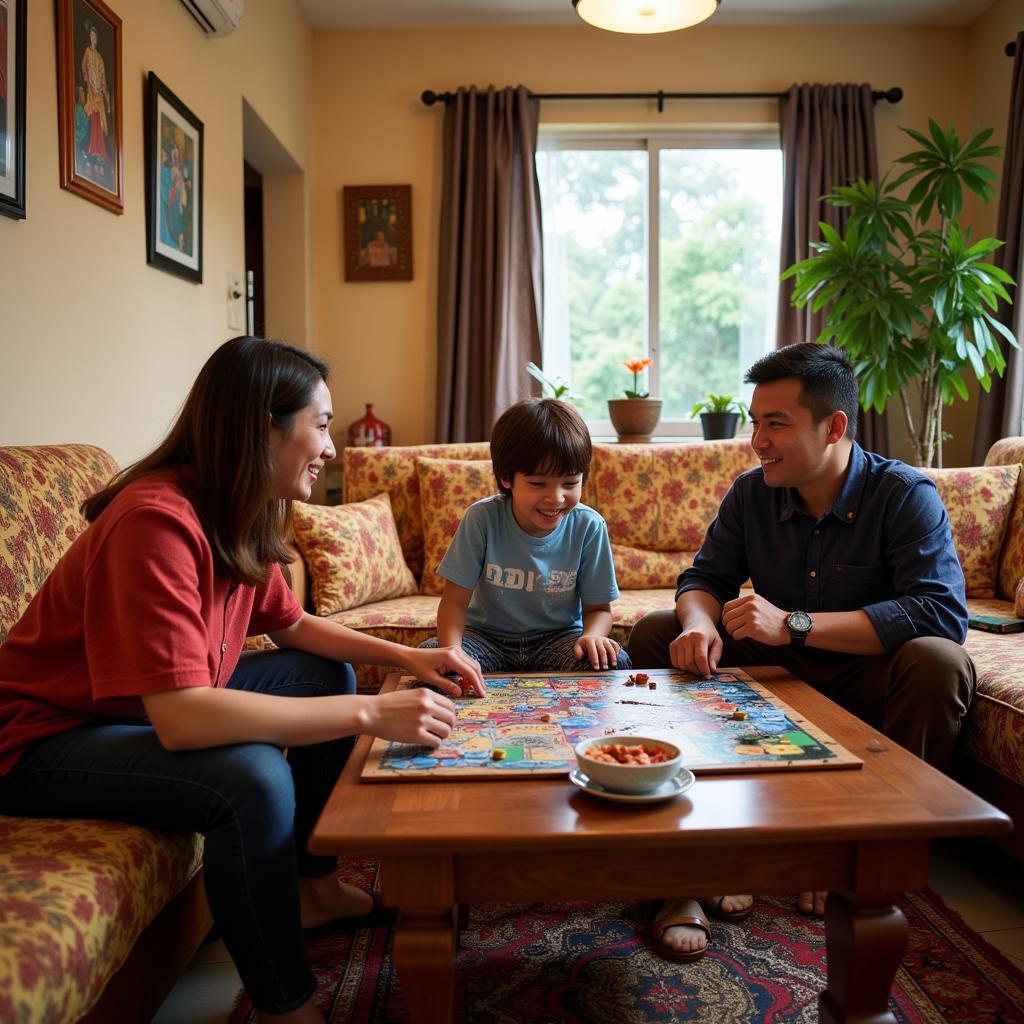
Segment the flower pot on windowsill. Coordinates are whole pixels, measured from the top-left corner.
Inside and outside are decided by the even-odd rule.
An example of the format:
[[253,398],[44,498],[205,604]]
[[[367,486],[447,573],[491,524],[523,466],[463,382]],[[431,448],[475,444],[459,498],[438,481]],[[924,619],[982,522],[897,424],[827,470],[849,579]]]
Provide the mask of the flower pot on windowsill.
[[737,412],[701,412],[700,419],[704,440],[731,439],[735,437],[740,417]]
[[607,400],[609,415],[619,443],[650,443],[654,431],[660,419],[662,404],[661,398],[624,398]]

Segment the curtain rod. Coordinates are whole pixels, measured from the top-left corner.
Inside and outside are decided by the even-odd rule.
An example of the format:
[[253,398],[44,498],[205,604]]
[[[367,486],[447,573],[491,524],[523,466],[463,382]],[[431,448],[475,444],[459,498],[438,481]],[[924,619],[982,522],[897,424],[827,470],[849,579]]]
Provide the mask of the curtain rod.
[[[527,92],[530,97],[539,100],[586,100],[653,99],[658,101],[658,113],[663,112],[665,100],[688,99],[780,99],[788,93],[750,92],[667,92],[660,90],[656,92],[619,93],[539,93]],[[903,97],[903,90],[899,87],[893,87],[887,90],[872,90],[872,98],[876,103],[884,99],[890,103],[898,103]],[[421,95],[422,102],[429,107],[439,102],[450,103],[456,95],[450,92],[439,93],[432,90],[425,90]]]

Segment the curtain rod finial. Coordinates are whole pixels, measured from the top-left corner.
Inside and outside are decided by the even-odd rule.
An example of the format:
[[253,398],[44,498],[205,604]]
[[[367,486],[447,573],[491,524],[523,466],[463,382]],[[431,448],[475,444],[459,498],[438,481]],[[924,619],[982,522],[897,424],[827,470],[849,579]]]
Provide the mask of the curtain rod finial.
[[421,99],[424,104],[428,106],[434,106],[440,97],[432,90],[424,90],[421,95]]
[[901,101],[903,97],[903,90],[899,87],[892,87],[883,94],[885,98],[890,104],[895,104]]
[[1012,41],[1007,43],[1004,49],[1005,54],[1010,57],[1014,57],[1016,53],[1016,41]]

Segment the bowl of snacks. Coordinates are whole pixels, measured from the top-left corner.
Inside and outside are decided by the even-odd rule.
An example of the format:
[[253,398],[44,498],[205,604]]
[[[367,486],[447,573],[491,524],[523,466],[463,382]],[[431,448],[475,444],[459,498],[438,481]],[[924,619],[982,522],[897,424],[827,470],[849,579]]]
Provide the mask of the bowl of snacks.
[[580,741],[575,747],[578,769],[591,781],[612,792],[632,794],[650,793],[680,773],[682,755],[679,747],[665,740],[633,735],[618,734],[594,737]]

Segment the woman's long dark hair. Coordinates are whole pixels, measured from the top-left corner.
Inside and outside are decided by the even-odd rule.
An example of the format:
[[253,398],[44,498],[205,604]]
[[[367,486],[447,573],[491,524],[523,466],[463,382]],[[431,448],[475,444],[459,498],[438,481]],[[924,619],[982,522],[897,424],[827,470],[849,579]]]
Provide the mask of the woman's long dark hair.
[[163,470],[189,468],[180,480],[197,512],[221,572],[243,583],[258,584],[266,580],[271,563],[291,561],[283,539],[291,508],[290,501],[266,499],[276,467],[269,443],[269,426],[290,430],[296,414],[312,402],[318,384],[328,379],[328,365],[307,352],[282,343],[244,335],[221,345],[203,366],[169,435],[152,453],[122,471],[106,487],[82,503],[82,512],[89,522],[95,520],[123,488],[138,479]]

